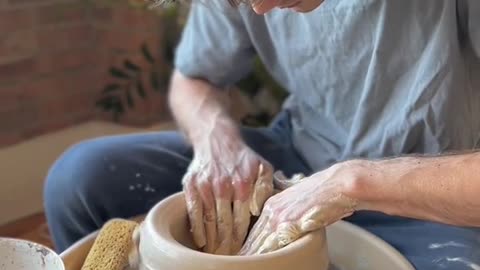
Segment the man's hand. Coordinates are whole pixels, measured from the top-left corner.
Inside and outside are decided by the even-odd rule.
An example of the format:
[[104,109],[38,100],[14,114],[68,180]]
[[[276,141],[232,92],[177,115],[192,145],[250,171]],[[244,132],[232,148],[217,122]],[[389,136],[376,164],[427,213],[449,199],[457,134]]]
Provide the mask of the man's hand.
[[195,156],[183,181],[189,217],[195,244],[206,252],[211,253],[228,255],[237,253],[240,249],[248,231],[251,214],[259,216],[264,203],[273,194],[272,166],[258,155],[242,142],[230,139],[228,135],[221,138],[210,138],[198,144],[195,150]]
[[259,215],[264,203],[273,193],[273,171],[272,166],[253,151],[244,143],[236,122],[228,115],[228,95],[220,89],[216,88],[206,81],[187,77],[176,71],[172,77],[171,88],[169,96],[169,103],[177,123],[192,145],[194,150],[194,158],[183,180],[183,184],[191,227],[195,244],[206,252],[221,254],[234,254],[238,252],[246,236],[250,221],[251,214]]
[[[335,222],[353,213],[357,204],[356,201],[346,196],[344,192],[351,184],[353,179],[353,174],[348,171],[348,167],[343,164],[339,164],[331,167],[324,171],[315,174],[300,181],[296,180],[297,184],[273,196],[266,202],[262,213],[249,235],[247,240],[239,254],[244,255],[260,254],[276,250],[285,246],[291,243],[309,232],[319,229]],[[281,183],[276,183],[276,186],[286,186]],[[276,177],[276,181],[282,179]]]

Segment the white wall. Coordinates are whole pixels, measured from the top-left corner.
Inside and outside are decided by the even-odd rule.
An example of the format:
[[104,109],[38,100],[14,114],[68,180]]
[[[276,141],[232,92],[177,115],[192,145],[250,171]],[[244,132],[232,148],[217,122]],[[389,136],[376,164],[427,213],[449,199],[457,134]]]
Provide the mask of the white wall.
[[25,216],[42,211],[43,207],[43,201],[42,197],[44,178],[50,166],[63,151],[71,145],[79,141],[100,136],[137,132],[141,132],[175,128],[171,123],[153,126],[147,130],[143,130],[104,122],[87,122],[87,123],[63,130],[38,137],[15,145],[0,149],[0,225]]

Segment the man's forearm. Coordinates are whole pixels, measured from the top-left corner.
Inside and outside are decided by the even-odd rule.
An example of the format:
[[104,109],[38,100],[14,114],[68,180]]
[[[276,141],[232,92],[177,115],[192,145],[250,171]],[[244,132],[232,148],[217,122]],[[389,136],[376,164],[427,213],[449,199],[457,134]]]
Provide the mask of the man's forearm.
[[480,226],[480,216],[479,212],[480,206],[480,152],[472,152],[473,153],[456,154],[433,157],[406,157],[375,161],[359,161],[349,162],[350,166],[355,167],[360,176],[351,190],[350,195],[359,201],[359,209],[378,211],[393,215],[422,219],[462,226]]
[[221,91],[205,81],[188,78],[176,71],[172,78],[169,96],[169,104],[174,117],[178,124],[192,144],[194,145],[198,142],[203,140],[215,133],[221,133],[225,136],[235,137],[239,137],[238,129],[234,121],[230,117],[225,105],[226,97],[222,95]]

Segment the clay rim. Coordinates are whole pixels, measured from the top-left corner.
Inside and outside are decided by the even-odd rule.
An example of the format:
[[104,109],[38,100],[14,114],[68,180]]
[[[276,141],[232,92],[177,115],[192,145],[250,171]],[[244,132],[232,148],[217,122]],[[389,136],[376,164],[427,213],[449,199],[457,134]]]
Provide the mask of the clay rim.
[[53,250],[43,245],[30,241],[22,239],[13,238],[9,237],[0,237],[0,242],[8,242],[13,244],[17,243],[18,244],[24,244],[30,247],[31,248],[40,248],[43,250],[47,251],[49,253],[45,256],[53,256],[54,260],[58,262],[61,267],[61,269],[65,270],[65,266],[63,261],[59,254],[58,254]]
[[162,250],[175,250],[175,252],[181,252],[182,256],[194,257],[207,260],[220,260],[224,262],[241,262],[255,260],[259,260],[272,259],[301,252],[304,247],[313,241],[322,241],[322,245],[325,247],[326,243],[326,239],[322,237],[323,233],[321,230],[308,234],[289,245],[285,247],[275,251],[263,254],[246,256],[234,255],[218,255],[205,253],[191,249],[185,246],[179,242],[169,233],[166,238],[159,237],[162,233],[160,231],[166,230],[163,226],[159,228],[154,226],[155,220],[157,220],[159,215],[162,215],[163,211],[167,211],[174,207],[170,206],[177,200],[184,200],[183,191],[170,196],[163,200],[153,207],[147,216],[143,225],[150,232],[154,232],[154,235],[149,235],[156,244],[156,246],[161,247]]

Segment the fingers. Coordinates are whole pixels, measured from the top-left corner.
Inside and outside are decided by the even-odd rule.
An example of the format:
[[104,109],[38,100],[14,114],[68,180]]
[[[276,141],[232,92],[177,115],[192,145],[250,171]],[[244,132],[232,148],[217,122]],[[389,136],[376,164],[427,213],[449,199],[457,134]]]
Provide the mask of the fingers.
[[[277,235],[278,245],[279,248],[286,246],[291,243],[298,239],[303,235],[304,231],[302,231],[300,226],[298,226],[298,224],[294,222],[286,222],[281,224],[280,224],[277,229],[275,234]],[[269,251],[273,251],[271,250],[266,250]]]
[[242,250],[240,251],[239,255],[247,255],[262,254],[274,251],[286,246],[295,241],[304,235],[307,231],[303,231],[301,226],[294,222],[286,222],[281,224],[272,232],[269,227],[262,224],[254,231]]
[[250,222],[250,216],[249,201],[245,201],[235,200],[233,210],[234,215],[233,236],[232,250],[232,254],[236,254],[240,250],[245,239],[247,235]]
[[255,171],[248,177],[236,179],[233,182],[234,193],[233,204],[234,221],[233,234],[232,254],[236,254],[240,250],[245,239],[247,235],[250,224],[251,217],[250,210],[250,203],[252,195],[253,186],[259,172]]
[[262,232],[266,232],[269,216],[268,214],[263,214],[265,215],[260,216],[259,220],[257,221],[250,232],[246,241],[242,248],[238,254],[241,255],[249,255],[253,253],[259,247],[254,245],[260,237],[262,233]]
[[216,200],[217,223],[217,227],[218,231],[217,238],[219,242],[217,248],[214,253],[222,255],[230,255],[232,245],[233,223],[231,200],[221,199]]
[[296,223],[287,222],[279,225],[274,233],[270,234],[258,249],[255,254],[261,254],[271,252],[286,246],[291,243],[300,238],[304,233],[301,229]]
[[258,176],[253,188],[253,192],[251,197],[250,206],[250,212],[255,216],[259,216],[261,212],[263,206],[265,202],[273,193],[273,170],[271,166],[260,163],[259,167]]
[[190,229],[192,233],[195,245],[199,248],[203,248],[206,244],[206,236],[204,224],[203,219],[203,203],[201,198],[197,190],[192,181],[186,181],[184,184],[184,192],[185,196],[188,215],[190,223]]
[[266,239],[272,234],[272,232],[268,226],[264,226],[263,228],[258,228],[256,232],[256,237],[253,237],[253,241],[249,244],[248,250],[246,251],[244,255],[250,255],[257,254],[257,253],[262,245],[264,244]]
[[268,253],[269,251],[278,249],[278,241],[277,237],[275,233],[271,233],[265,240],[261,246],[256,250],[258,251],[251,253],[254,254],[261,254]]
[[309,232],[325,227],[339,220],[351,215],[355,210],[356,201],[341,195],[339,195],[332,199],[329,205],[325,204],[318,206],[312,208],[303,215],[299,221],[302,231]]
[[207,181],[205,181],[198,184],[199,193],[203,203],[203,222],[205,230],[206,239],[206,243],[204,247],[204,251],[208,253],[212,253],[216,250],[217,232],[216,206],[213,194],[211,183]]
[[299,222],[302,230],[307,232],[315,230],[322,227],[326,225],[326,219],[324,211],[321,211],[322,209],[318,207],[314,207],[307,212],[303,215]]
[[216,235],[217,242],[217,246],[214,252],[215,254],[226,255],[231,255],[231,250],[233,238],[233,221],[232,206],[233,190],[232,185],[229,179],[223,178],[212,179],[214,197],[215,195],[217,236]]

